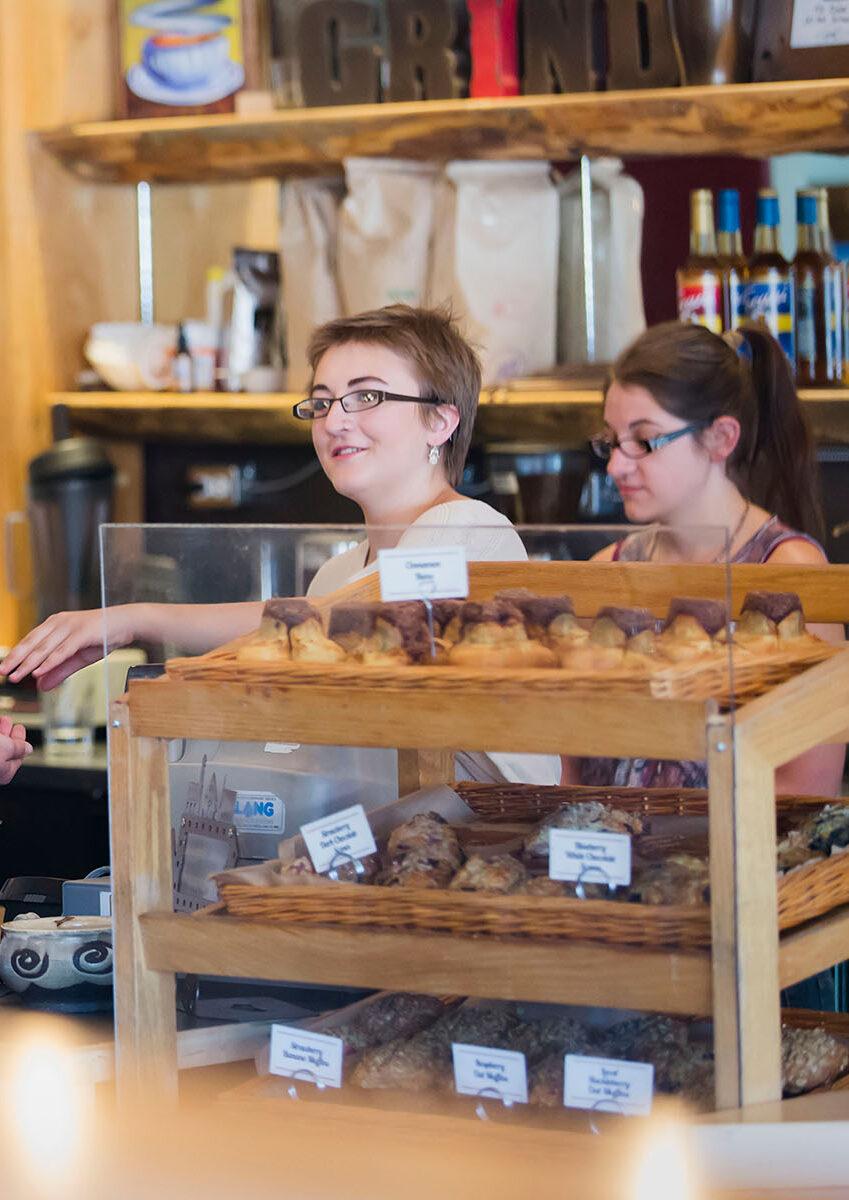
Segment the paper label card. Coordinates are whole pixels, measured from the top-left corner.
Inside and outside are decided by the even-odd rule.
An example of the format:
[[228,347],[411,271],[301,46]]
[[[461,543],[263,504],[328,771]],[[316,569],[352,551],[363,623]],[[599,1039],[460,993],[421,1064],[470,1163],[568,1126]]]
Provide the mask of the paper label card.
[[653,1094],[654,1068],[651,1064],[567,1054],[564,1060],[564,1091],[563,1102],[565,1107],[618,1113],[630,1116],[646,1116],[650,1114]]
[[235,794],[233,822],[238,832],[281,833],[285,823],[285,802],[275,794],[261,791],[237,790]]
[[466,554],[464,547],[440,547],[431,549],[399,548],[379,551],[377,555],[382,601],[396,601],[422,599],[463,598],[468,596],[469,588]]
[[552,829],[550,833],[549,876],[553,879],[562,881],[605,884],[617,886],[627,886],[631,881],[631,835],[588,831]]
[[300,743],[267,742],[264,746],[264,753],[288,754],[300,749]]
[[102,917],[112,917],[112,895],[111,891],[101,891],[99,894],[99,915]]
[[507,1103],[528,1103],[526,1057],[518,1052],[455,1042],[452,1046],[455,1086],[457,1094],[495,1098]]
[[793,50],[844,45],[849,45],[849,0],[794,0],[790,40],[790,45]]
[[361,860],[369,855],[376,853],[377,847],[362,804],[349,808],[303,825],[300,832],[305,842],[316,872],[323,873],[355,860]]
[[341,1088],[342,1084],[342,1071],[344,1044],[342,1039],[274,1023],[271,1030],[271,1040],[269,1069],[272,1074],[293,1078],[325,1087]]

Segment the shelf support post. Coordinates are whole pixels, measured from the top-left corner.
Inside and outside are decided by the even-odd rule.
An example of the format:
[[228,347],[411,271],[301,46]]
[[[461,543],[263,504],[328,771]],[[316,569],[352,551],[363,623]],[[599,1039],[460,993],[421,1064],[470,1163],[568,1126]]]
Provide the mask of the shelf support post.
[[154,320],[153,265],[153,242],[151,188],[150,182],[140,181],[136,187],[136,201],[138,256],[139,314],[142,324],[152,324]]
[[580,158],[580,193],[582,232],[583,288],[587,362],[594,362],[596,358],[594,268],[594,250],[593,241],[591,159],[585,154]]
[[709,819],[712,932],[714,1037],[717,1108],[730,1108],[781,1099],[781,1059],[778,916],[775,865],[776,830],[774,768],[751,743],[744,730],[734,726],[733,715],[708,718]]
[[111,843],[113,901],[116,1083],[120,1103],[176,1099],[177,1081],[177,1057],[174,973],[148,969],[139,918],[147,910],[172,910],[172,851],[166,739],[131,737],[127,705],[118,702],[112,706],[109,727]]

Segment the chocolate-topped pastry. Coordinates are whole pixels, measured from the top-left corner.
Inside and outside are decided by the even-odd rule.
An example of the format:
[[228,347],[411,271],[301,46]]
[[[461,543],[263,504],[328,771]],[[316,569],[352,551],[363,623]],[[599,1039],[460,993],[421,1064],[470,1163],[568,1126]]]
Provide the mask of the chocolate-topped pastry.
[[374,625],[379,605],[373,602],[359,602],[353,601],[334,605],[330,612],[328,631],[329,637],[350,651],[354,651],[363,639],[370,637],[374,630]]
[[528,636],[523,615],[516,605],[504,600],[491,600],[483,602],[468,602],[463,605],[460,616],[460,641],[450,649],[448,660],[451,665],[485,667],[546,667],[555,665],[554,655],[538,640]]
[[742,644],[754,644],[754,648],[763,649],[777,648],[777,643],[803,636],[806,630],[804,617],[800,600],[797,594],[760,591],[748,592],[743,603],[741,615],[736,627],[736,639]]
[[495,601],[513,604],[522,613],[529,636],[539,638],[566,636],[571,629],[578,627],[572,599],[567,595],[551,596],[539,596],[526,589],[507,589],[496,594]]
[[561,646],[561,662],[564,667],[573,670],[601,671],[610,669],[629,670],[645,670],[646,657],[654,653],[656,635],[654,617],[647,609],[616,606],[605,606],[600,610],[593,623],[586,643],[577,642],[569,646]]
[[431,602],[431,607],[435,636],[451,644],[455,643],[460,638],[460,619],[464,601],[456,599],[439,599]]
[[339,661],[345,658],[344,650],[327,639],[324,633],[319,612],[309,601],[303,598],[273,598],[265,603],[258,632],[237,649],[237,659],[242,662],[278,662],[293,659],[316,661]]
[[717,648],[715,637],[721,635],[727,624],[727,613],[724,605],[719,602],[700,598],[677,597],[671,600],[666,621],[658,640],[658,650],[661,656],[673,662],[681,662],[705,660],[714,656]]
[[272,598],[264,604],[261,623],[272,622],[275,626],[284,625],[288,630],[308,620],[316,620],[320,622],[320,615],[317,609],[307,600],[303,598]]
[[412,601],[395,603],[351,602],[334,606],[330,613],[329,636],[360,662],[375,665],[389,665],[427,662],[431,657],[431,640],[425,609],[421,603]]
[[320,612],[305,598],[276,598],[268,601],[264,606],[260,635],[265,630],[267,635],[272,631],[282,638],[286,632],[292,659],[301,662],[323,662],[327,663],[343,661],[346,656],[345,649],[325,635]]
[[728,615],[726,605],[722,602],[703,598],[675,597],[670,601],[667,618],[664,624],[664,629],[669,629],[684,617],[692,618],[710,637],[716,637],[727,625]]

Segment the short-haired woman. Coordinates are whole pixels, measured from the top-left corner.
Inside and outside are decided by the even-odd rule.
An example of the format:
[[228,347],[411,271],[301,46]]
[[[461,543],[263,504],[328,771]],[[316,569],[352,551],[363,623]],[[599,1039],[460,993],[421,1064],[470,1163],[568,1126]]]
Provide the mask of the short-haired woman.
[[[395,305],[326,324],[315,331],[308,351],[313,375],[309,396],[295,407],[296,416],[311,422],[313,443],[322,467],[336,491],[359,504],[368,535],[362,543],[322,565],[307,593],[319,597],[374,569],[378,550],[400,544],[423,547],[439,544],[464,545],[470,560],[520,561],[528,557],[521,539],[504,516],[483,502],[462,497],[457,490],[470,444],[482,381],[478,358],[446,312]],[[179,643],[188,651],[202,652],[258,627],[261,602],[212,605],[129,604],[106,609],[107,638],[111,649],[139,640]],[[102,611],[56,613],[27,635],[7,656],[0,669],[15,682],[32,673],[43,689],[52,688],[74,671],[101,657],[104,635]],[[511,780],[557,783],[560,763],[551,756],[489,756],[499,772]],[[487,777],[482,758],[474,769],[475,777]]]

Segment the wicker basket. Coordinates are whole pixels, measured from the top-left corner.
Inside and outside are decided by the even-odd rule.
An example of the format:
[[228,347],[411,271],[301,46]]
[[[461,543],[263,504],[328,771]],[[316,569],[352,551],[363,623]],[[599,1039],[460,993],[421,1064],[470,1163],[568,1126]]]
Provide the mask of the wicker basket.
[[531,690],[578,692],[611,696],[651,695],[660,699],[716,700],[724,704],[757,696],[839,651],[835,646],[812,640],[798,651],[759,657],[734,666],[733,673],[725,655],[707,663],[680,665],[645,674],[617,672],[573,672],[559,668],[492,671],[451,666],[424,666],[388,667],[359,664],[247,663],[238,661],[235,650],[248,639],[244,637],[200,657],[171,659],[166,665],[168,676],[182,680],[242,684],[291,689],[316,686],[339,688],[346,691],[364,686],[396,692],[451,691],[466,689],[479,693],[521,694]]
[[[627,946],[702,949],[711,945],[710,906],[654,906],[605,900],[489,894],[443,890],[381,888],[373,885],[329,884],[325,887],[284,886],[271,887],[231,882],[220,885],[220,897],[230,914],[279,923],[344,926],[349,928],[406,929],[462,935],[520,936],[544,939],[580,939]],[[696,815],[706,812],[706,795],[700,791],[647,790],[621,798],[617,789],[516,788],[458,785],[462,796],[474,808],[493,808],[482,799],[487,790],[502,800],[512,795],[510,814],[515,817],[521,802],[534,794],[551,811],[566,799],[589,798],[609,800],[650,816],[665,814]],[[778,879],[779,930],[785,931],[849,902],[849,852],[800,867]],[[784,797],[778,802],[785,820],[829,801],[815,797]],[[533,818],[544,815],[539,807]]]

